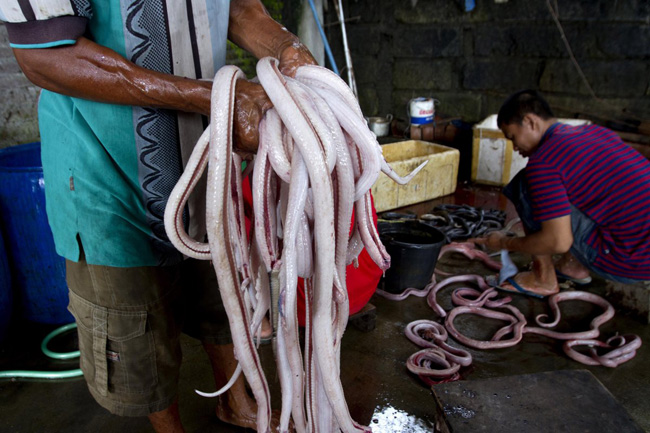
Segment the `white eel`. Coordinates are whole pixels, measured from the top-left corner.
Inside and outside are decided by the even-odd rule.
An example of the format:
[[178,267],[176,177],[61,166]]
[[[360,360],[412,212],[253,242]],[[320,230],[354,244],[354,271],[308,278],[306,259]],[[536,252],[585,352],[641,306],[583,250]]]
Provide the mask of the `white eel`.
[[[165,225],[170,241],[186,256],[213,262],[232,335],[236,357],[258,405],[257,432],[270,432],[271,406],[269,389],[255,344],[254,335],[259,332],[261,318],[271,310],[275,329],[274,347],[282,397],[279,432],[289,431],[291,421],[298,433],[371,432],[351,418],[340,379],[340,349],[349,311],[345,275],[346,265],[355,261],[363,246],[383,270],[390,266],[390,258],[381,243],[371,216],[370,188],[382,170],[399,184],[409,181],[421,167],[405,177],[398,176],[386,163],[376,138],[368,128],[355,97],[344,81],[328,70],[317,66],[305,66],[298,69],[295,79],[280,74],[277,59],[263,58],[257,65],[258,79],[274,105],[260,123],[260,147],[252,165],[253,211],[252,234],[246,233],[241,188],[240,160],[233,152],[232,132],[235,82],[245,77],[237,67],[227,66],[219,70],[214,79],[210,124],[197,143],[183,174],[170,196],[165,213]],[[192,239],[183,227],[183,210],[191,193],[207,166],[206,212],[207,243]],[[297,285],[299,276],[305,279],[307,325],[304,351],[300,346],[297,312]],[[226,391],[226,387],[214,393],[200,393],[210,397]],[[357,215],[351,228],[353,208]]]

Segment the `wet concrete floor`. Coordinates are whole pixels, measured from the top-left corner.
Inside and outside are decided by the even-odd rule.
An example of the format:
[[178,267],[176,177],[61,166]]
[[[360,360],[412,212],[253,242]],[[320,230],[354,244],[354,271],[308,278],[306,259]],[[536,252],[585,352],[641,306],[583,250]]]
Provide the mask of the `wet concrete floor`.
[[[405,360],[419,349],[404,336],[404,327],[413,320],[438,318],[423,298],[411,297],[403,301],[390,301],[376,295],[370,300],[377,310],[376,328],[368,333],[349,325],[342,342],[341,376],[351,414],[360,423],[372,426],[374,432],[432,432],[435,408],[432,391],[406,369]],[[474,358],[473,365],[461,370],[462,380],[474,380],[548,371],[586,369],[592,372],[644,430],[650,431],[650,416],[648,412],[650,397],[650,334],[646,323],[618,309],[615,318],[601,327],[601,337],[608,337],[617,332],[639,334],[645,343],[634,359],[614,369],[584,366],[570,359],[563,353],[560,342],[539,336],[524,336],[522,343],[510,348],[487,351],[469,350]],[[121,418],[110,414],[94,402],[82,379],[49,381],[0,379],[0,432],[107,432],[126,431],[136,433],[153,431],[145,418]],[[213,390],[210,366],[199,342],[190,338],[183,338],[184,360],[181,373],[180,402],[182,416],[187,432],[242,432],[247,430],[222,424],[214,414],[214,401],[194,394],[194,389]],[[21,323],[13,328],[9,339],[0,348],[0,369],[64,369],[77,367],[74,361],[48,361],[40,352],[40,341],[53,328]],[[511,217],[512,210],[495,189],[460,185],[457,194],[408,208],[419,215],[428,211],[437,203],[460,203],[506,210]],[[563,307],[563,313],[573,329],[585,330],[592,318],[599,313],[599,309],[571,302]],[[462,257],[450,256],[439,263],[442,269],[457,273],[478,273],[486,275],[494,273],[479,263],[473,263]],[[488,338],[494,324],[472,318],[459,317],[456,322],[458,328],[475,338]],[[260,351],[272,390],[273,406],[279,406],[279,385],[274,369],[271,345],[264,345]],[[520,307],[527,317],[546,311],[545,302],[515,295],[513,303]],[[73,337],[63,336],[53,349],[62,351],[71,350],[75,343]],[[603,280],[595,279],[586,290],[603,295],[605,284]],[[451,286],[440,293],[439,300],[443,307],[450,308]],[[522,268],[528,258],[515,255],[514,260]],[[559,330],[569,330],[569,325],[560,324]]]

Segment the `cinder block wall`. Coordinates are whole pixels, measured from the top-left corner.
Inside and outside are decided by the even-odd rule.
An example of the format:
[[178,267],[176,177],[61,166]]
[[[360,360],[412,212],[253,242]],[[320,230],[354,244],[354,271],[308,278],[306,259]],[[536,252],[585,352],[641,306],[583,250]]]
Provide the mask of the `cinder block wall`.
[[[575,55],[597,97],[592,96],[571,61],[545,0],[499,0],[477,0],[474,12],[464,12],[464,0],[343,0],[347,31],[363,111],[366,115],[391,114],[405,119],[408,101],[415,96],[430,96],[439,100],[438,112],[461,117],[468,122],[475,122],[496,111],[505,97],[512,92],[527,87],[539,89],[547,96],[559,115],[568,116],[583,114],[609,119],[650,119],[650,2],[646,0],[558,0],[560,21]],[[0,148],[36,140],[38,136],[36,103],[39,89],[28,82],[20,71],[8,46],[5,25],[0,24]],[[346,66],[339,25],[327,25],[326,30],[338,65],[342,69]],[[337,20],[331,1],[326,24]],[[290,17],[284,21],[294,31]],[[285,9],[298,1],[286,1]]]
[[39,137],[37,119],[37,100],[40,89],[29,82],[22,73],[16,62],[8,42],[5,24],[0,23],[0,149],[19,144],[38,141]]
[[[405,117],[408,101],[417,96],[433,97],[441,102],[436,110],[473,123],[497,111],[506,96],[523,88],[534,88],[543,91],[559,115],[588,114],[609,119],[639,118],[650,119],[650,2],[641,0],[558,0],[560,22],[575,56],[595,94],[594,98],[576,70],[545,0],[477,0],[474,12],[464,12],[465,0],[345,0],[344,5],[348,38],[362,107],[366,115],[388,114]],[[341,70],[345,65],[340,27],[332,25],[327,28],[337,64]],[[328,22],[337,22],[334,9],[330,7]]]
[[[6,28],[4,23],[0,22],[0,148],[39,140],[37,113],[37,103],[40,89],[29,82],[22,73],[14,58],[8,41]],[[299,0],[289,0],[284,2],[276,0],[261,0],[273,17],[282,21],[282,15],[286,14],[292,17],[289,21],[294,21],[295,11],[299,9]],[[255,59],[239,50],[234,50],[229,45],[228,54],[228,62],[242,67],[250,78],[254,73]]]

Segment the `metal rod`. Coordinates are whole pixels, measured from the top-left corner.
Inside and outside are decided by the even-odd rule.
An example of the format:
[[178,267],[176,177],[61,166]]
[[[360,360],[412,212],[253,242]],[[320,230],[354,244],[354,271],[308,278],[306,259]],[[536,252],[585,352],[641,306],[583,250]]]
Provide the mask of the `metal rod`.
[[342,37],[343,41],[346,62],[348,79],[348,83],[355,96],[358,100],[358,95],[354,73],[352,65],[352,61],[348,44],[344,17],[343,13],[342,0],[336,0],[334,3],[341,26]]

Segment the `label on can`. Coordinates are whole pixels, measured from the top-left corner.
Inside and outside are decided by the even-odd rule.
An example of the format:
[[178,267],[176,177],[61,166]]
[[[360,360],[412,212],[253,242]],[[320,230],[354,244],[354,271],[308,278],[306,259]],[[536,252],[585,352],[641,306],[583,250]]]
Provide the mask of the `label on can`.
[[419,97],[411,100],[409,104],[409,112],[410,120],[411,124],[420,125],[425,124],[432,123],[434,119],[434,100],[431,98]]

